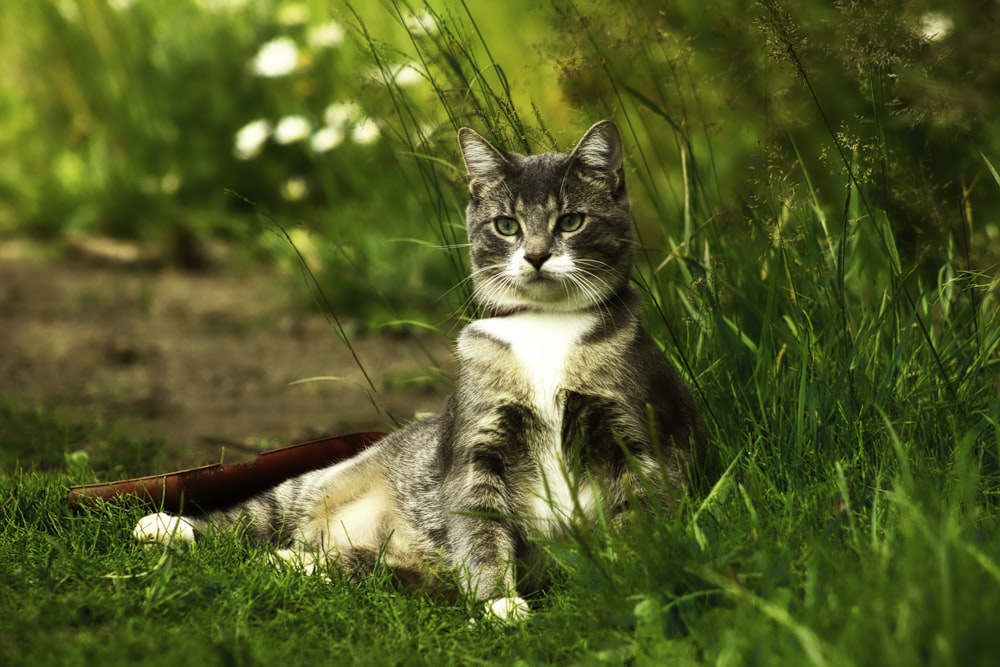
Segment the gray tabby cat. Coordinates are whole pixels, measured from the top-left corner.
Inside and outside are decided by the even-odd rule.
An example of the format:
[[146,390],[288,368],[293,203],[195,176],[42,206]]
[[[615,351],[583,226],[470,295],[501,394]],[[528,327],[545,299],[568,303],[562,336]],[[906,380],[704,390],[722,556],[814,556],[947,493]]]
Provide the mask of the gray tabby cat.
[[186,519],[157,513],[143,518],[134,531],[140,541],[194,540],[195,533],[211,525],[241,524],[251,537],[279,545],[278,555],[311,571],[330,562],[349,574],[371,567],[378,557],[404,581],[434,582],[439,572],[452,572],[462,592],[483,603],[487,613],[509,621],[525,618],[530,610],[520,592],[542,575],[535,539],[559,535],[573,521],[594,523],[599,510],[611,517],[652,498],[668,504],[688,493],[691,477],[705,464],[705,436],[689,391],[641,325],[642,306],[629,286],[634,248],[630,207],[624,184],[622,139],[614,122],[594,124],[570,154],[517,155],[499,149],[467,127],[458,134],[469,178],[468,228],[475,297],[494,316],[466,325],[457,342],[459,369],[455,390],[440,414],[408,424],[347,461],[300,476],[228,510]]

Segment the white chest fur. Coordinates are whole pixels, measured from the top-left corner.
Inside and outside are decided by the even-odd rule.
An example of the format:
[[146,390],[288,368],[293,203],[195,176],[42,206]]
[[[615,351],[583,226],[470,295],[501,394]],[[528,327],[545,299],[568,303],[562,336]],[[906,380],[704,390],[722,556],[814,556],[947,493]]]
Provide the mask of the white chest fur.
[[561,438],[564,403],[560,390],[564,385],[567,360],[596,322],[596,316],[589,313],[521,313],[514,315],[477,321],[470,325],[475,331],[507,344],[521,367],[522,378],[531,389],[533,406],[551,434],[551,440],[537,453],[540,477],[539,487],[534,490],[530,510],[543,532],[550,533],[571,516],[577,506],[586,512],[592,509],[594,498],[588,484],[579,489],[576,482],[570,479],[563,460]]
[[541,416],[552,425],[558,425],[561,421],[562,406],[558,399],[558,392],[563,383],[568,357],[595,323],[595,315],[588,313],[537,313],[527,312],[507,316],[476,321],[471,325],[474,329],[508,345],[512,353],[520,363],[523,376],[533,391],[533,401]]

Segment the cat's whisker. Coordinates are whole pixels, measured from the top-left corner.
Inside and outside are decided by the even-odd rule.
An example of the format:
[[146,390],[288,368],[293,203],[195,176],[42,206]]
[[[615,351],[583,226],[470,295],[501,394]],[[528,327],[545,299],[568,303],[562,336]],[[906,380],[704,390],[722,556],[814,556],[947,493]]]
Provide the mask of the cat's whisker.
[[[602,283],[602,286],[605,287],[605,298],[610,295],[621,306],[625,308],[629,308],[629,306],[624,300],[618,290],[615,289],[615,284],[622,284],[617,282],[610,282],[601,276],[593,274],[588,275],[592,275],[593,279]],[[605,302],[605,307],[610,311],[610,305]],[[621,282],[627,284],[627,280],[623,279]]]
[[[443,298],[470,282],[474,282],[481,274],[498,269],[502,269],[505,265],[501,263],[484,267],[474,271],[453,286],[442,295]],[[472,295],[464,300],[463,305],[463,310],[469,308],[476,298],[476,288],[474,287]]]
[[[614,284],[610,282],[601,274],[587,269],[577,265],[574,270],[575,277],[581,280],[585,280],[590,287],[598,292],[607,293],[609,294],[614,291]],[[598,289],[591,283],[596,283],[597,287],[602,289]]]
[[[467,277],[459,283],[461,285],[471,281],[475,282],[482,279],[485,275],[487,281],[492,280],[497,275],[501,275],[502,270],[505,266],[505,264],[499,263],[492,265],[486,266],[475,270]],[[488,275],[492,272],[496,272],[492,275]]]
[[604,293],[608,286],[604,284],[605,290],[600,290],[595,287],[588,278],[592,278],[597,282],[603,282],[598,278],[580,270],[577,270],[568,274],[569,280],[583,293],[594,306],[601,318],[602,326],[606,326],[607,322],[606,315],[610,317],[610,312],[604,302]]
[[627,281],[628,276],[623,274],[619,269],[604,261],[591,258],[582,257],[575,260],[576,264],[590,267],[602,273],[608,273],[614,276],[616,280],[623,283]]
[[516,286],[510,277],[505,272],[499,272],[490,276],[483,282],[477,283],[475,290],[476,296],[480,303],[492,307],[509,300],[509,298],[516,290]]
[[[629,278],[623,275],[619,270],[607,263],[602,261],[589,258],[579,258],[576,262],[578,271],[584,273],[593,279],[600,282],[609,295],[616,292],[615,285],[627,284]],[[615,278],[613,282],[604,277],[605,274],[609,274]],[[587,266],[594,267],[597,271],[590,270],[586,268]],[[617,300],[621,303],[620,296]]]

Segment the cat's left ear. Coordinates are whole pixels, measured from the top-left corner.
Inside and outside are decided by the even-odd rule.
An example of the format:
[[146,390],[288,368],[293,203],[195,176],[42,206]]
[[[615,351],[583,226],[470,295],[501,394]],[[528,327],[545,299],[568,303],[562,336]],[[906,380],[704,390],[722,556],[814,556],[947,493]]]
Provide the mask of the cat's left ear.
[[502,179],[505,172],[510,166],[510,162],[505,153],[496,147],[472,129],[463,126],[458,132],[458,138],[468,176],[470,193],[475,196],[479,194],[483,186]]
[[612,192],[618,194],[624,192],[624,171],[623,167],[624,151],[620,132],[615,122],[610,120],[604,120],[593,125],[584,135],[571,154],[571,164],[578,174],[587,180],[596,180],[607,184]]

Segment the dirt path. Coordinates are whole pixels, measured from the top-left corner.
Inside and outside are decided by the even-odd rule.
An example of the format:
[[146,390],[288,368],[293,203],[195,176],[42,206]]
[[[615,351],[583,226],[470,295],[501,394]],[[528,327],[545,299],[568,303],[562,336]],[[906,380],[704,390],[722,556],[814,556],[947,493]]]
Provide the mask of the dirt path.
[[[321,435],[391,428],[387,417],[379,414],[363,392],[364,378],[348,351],[321,315],[294,311],[288,304],[287,283],[271,275],[187,274],[169,271],[146,272],[86,264],[0,259],[0,398],[29,406],[59,406],[78,419],[116,421],[127,434],[168,444],[179,466],[217,461],[223,445],[227,462],[249,458],[257,451]],[[446,385],[425,380],[438,369],[416,341],[405,338],[368,337],[351,340],[390,413],[405,420],[417,411],[438,410]],[[447,364],[451,357],[445,337],[424,337],[420,342],[437,362]],[[294,381],[317,376],[340,376],[346,381],[320,381],[292,385]]]

